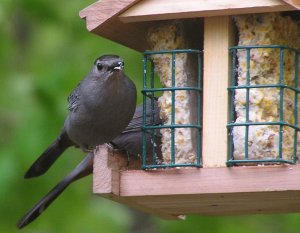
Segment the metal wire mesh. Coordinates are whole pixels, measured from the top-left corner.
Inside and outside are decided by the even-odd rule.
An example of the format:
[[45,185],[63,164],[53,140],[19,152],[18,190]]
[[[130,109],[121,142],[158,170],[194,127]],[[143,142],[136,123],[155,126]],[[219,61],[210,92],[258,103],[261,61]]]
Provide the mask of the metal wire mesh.
[[[201,167],[201,155],[202,147],[201,149],[202,135],[202,55],[201,51],[188,49],[189,50],[185,50],[176,50],[154,51],[144,53],[144,63],[143,86],[142,95],[143,93],[143,144],[142,167],[143,169],[177,167]],[[197,130],[197,138],[196,159],[194,163],[177,163],[175,157],[175,128],[191,128]],[[183,90],[197,93],[197,122],[194,124],[175,124],[175,92]],[[175,70],[176,66],[176,54],[180,53],[193,54],[197,57],[197,86],[188,86],[180,87],[176,86]],[[155,87],[156,79],[158,79],[155,74],[153,61],[151,57],[154,55],[160,55],[162,54],[167,54],[171,55],[171,87]],[[165,124],[155,125],[154,121],[155,107],[154,101],[161,93],[169,90],[172,94],[171,103],[172,101],[171,118],[171,124]],[[168,127],[171,131],[171,162],[169,163],[160,162],[156,152],[159,148],[155,148],[160,145],[154,143],[157,132],[162,129],[167,129]],[[151,136],[152,149],[151,162],[149,162],[149,153],[147,156],[147,134]],[[146,102],[147,98],[151,98],[151,110],[150,125],[146,118],[147,106]]]
[[[231,84],[228,88],[230,100],[230,121],[227,125],[229,138],[229,159],[227,163],[229,166],[242,163],[282,163],[295,164],[297,160],[297,153],[298,133],[300,129],[298,123],[298,100],[299,88],[298,83],[299,67],[299,59],[300,51],[286,46],[276,45],[271,45],[269,46],[235,46],[230,48],[229,50],[232,56],[232,71]],[[248,149],[249,145],[249,128],[255,126],[262,126],[265,125],[279,126],[278,135],[279,140],[278,147],[278,154],[276,158],[266,159],[253,159],[249,158],[249,153]],[[278,120],[263,122],[254,122],[249,119],[250,107],[250,91],[256,88],[275,88],[279,89],[279,116]],[[278,56],[279,66],[279,83],[257,84],[250,84],[251,79],[250,75],[253,64],[250,64],[251,60],[251,54],[252,50],[256,50],[259,49],[267,49],[278,50],[279,58]],[[235,127],[241,127],[245,127],[244,144],[244,159],[234,159],[234,150],[235,148],[233,131]],[[236,118],[235,105],[235,94],[238,89],[246,91],[245,110],[245,122],[235,122]],[[284,127],[288,127],[294,129],[293,144],[293,154],[291,159],[283,158],[283,133]],[[246,54],[246,80],[245,85],[237,85],[238,67],[237,52],[243,50]],[[288,90],[294,93],[293,107],[294,105],[293,114],[294,122],[289,122],[284,119],[284,93]],[[285,81],[285,76],[284,72],[285,64],[285,57],[287,52],[294,55],[294,70],[293,85],[287,85]]]

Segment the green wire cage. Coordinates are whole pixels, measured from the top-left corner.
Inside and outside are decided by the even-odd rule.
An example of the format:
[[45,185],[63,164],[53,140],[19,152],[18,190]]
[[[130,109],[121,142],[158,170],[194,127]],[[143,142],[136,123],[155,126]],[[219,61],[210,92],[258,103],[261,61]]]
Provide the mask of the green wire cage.
[[[298,80],[299,70],[299,57],[300,51],[286,46],[274,45],[269,46],[234,46],[229,49],[232,56],[232,71],[231,86],[228,87],[230,102],[230,110],[229,123],[227,124],[229,139],[229,159],[227,163],[228,166],[251,163],[261,164],[268,163],[281,163],[296,164],[298,153],[298,133],[300,129],[298,123],[298,104],[299,84]],[[263,126],[276,128],[277,135],[269,136],[278,138],[278,146],[276,149],[277,156],[269,158],[268,156],[252,157],[250,149],[251,144],[249,136],[250,130],[256,129],[253,127],[265,127]],[[251,104],[251,91],[262,88],[266,91],[277,93],[277,103],[273,103],[273,108],[277,109],[278,113],[278,117],[276,117],[272,120],[265,121],[254,121],[250,119],[251,108],[255,108]],[[251,64],[251,60],[257,50],[273,51],[279,57],[271,59],[277,59],[277,68],[279,72],[276,83],[256,83],[253,70],[256,64]],[[238,91],[245,91],[245,104],[243,105],[245,116],[243,121],[236,121],[237,117],[236,95]],[[243,145],[244,152],[241,158],[235,158],[235,152],[237,145],[234,144],[236,138],[235,131],[239,127],[243,127],[244,133],[242,140],[244,140]],[[243,52],[246,64],[244,68],[246,75],[244,83],[238,83],[238,75],[240,66],[238,56]],[[284,139],[287,129],[291,134],[291,151],[289,155],[285,155],[284,148],[288,146]],[[291,108],[291,120],[286,119],[287,112],[285,112],[287,102],[285,98],[289,91],[289,96],[293,96],[293,100],[289,103]],[[287,81],[285,73],[287,62],[293,64],[292,70],[288,71],[294,75],[291,78],[293,83]],[[270,70],[276,70],[274,63],[266,65],[270,65]],[[263,150],[267,153],[269,149],[267,145]]]
[[[184,49],[179,50],[151,51],[144,53],[144,63],[143,86],[142,95],[143,93],[143,144],[142,167],[143,169],[177,167],[201,167],[202,164],[201,159],[202,125],[202,53],[200,50]],[[178,163],[175,158],[176,149],[175,140],[176,135],[174,131],[178,128],[190,128],[196,131],[196,158],[194,163]],[[175,91],[187,91],[196,93],[197,98],[196,105],[197,118],[196,122],[192,122],[189,124],[177,124],[175,121],[176,116],[175,115]],[[194,86],[177,86],[175,77],[176,59],[176,54],[184,54],[196,56],[197,64],[197,84]],[[155,74],[155,66],[151,58],[156,55],[169,55],[171,59],[170,71],[171,77],[171,87],[161,87],[161,83],[157,85],[159,79]],[[157,114],[155,107],[155,103],[161,94],[167,91],[171,92],[171,124],[155,124],[155,113]],[[157,154],[161,154],[161,149],[159,145],[156,141],[157,137],[161,137],[160,132],[163,129],[170,129],[171,137],[170,145],[171,157],[169,163],[165,163],[162,157]],[[147,143],[147,136],[151,138],[151,148],[149,154],[149,139]],[[148,98],[150,98],[150,105],[146,103]],[[151,112],[150,117],[150,121],[149,118],[149,112]],[[151,108],[151,111],[146,107]]]

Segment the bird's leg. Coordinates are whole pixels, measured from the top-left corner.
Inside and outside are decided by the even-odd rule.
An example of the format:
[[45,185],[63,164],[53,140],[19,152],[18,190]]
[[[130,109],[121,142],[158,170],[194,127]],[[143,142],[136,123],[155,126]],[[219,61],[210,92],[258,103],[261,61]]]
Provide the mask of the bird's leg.
[[126,152],[127,158],[127,163],[126,167],[129,168],[130,162],[130,154],[127,150]]
[[129,166],[129,159],[130,155],[127,151],[122,149],[114,148],[114,145],[112,143],[108,143],[106,144],[109,149],[112,153],[114,156],[114,153],[122,153],[124,154],[125,152],[127,159],[126,168],[130,167]]
[[110,143],[106,143],[107,146],[112,153],[116,152],[114,153],[121,153],[119,152],[124,153],[125,153],[125,150],[116,148],[115,149],[114,144]]
[[106,143],[107,147],[112,151],[118,150],[119,149],[115,149],[113,144],[109,143]]
[[83,151],[87,153],[89,153],[93,152],[96,148],[88,145],[85,145],[82,149],[81,147],[82,151]]

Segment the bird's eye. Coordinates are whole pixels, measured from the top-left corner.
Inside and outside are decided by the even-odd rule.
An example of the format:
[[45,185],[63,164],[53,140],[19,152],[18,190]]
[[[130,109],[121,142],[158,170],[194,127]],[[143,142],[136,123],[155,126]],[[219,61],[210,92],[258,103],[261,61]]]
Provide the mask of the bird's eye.
[[99,63],[97,63],[97,68],[100,72],[103,68],[103,65]]

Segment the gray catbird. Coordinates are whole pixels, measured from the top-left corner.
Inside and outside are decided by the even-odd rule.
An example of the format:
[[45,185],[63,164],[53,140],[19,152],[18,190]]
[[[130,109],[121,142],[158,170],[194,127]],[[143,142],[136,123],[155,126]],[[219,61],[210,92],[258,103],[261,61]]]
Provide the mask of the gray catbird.
[[68,105],[69,113],[65,121],[62,131],[55,141],[47,148],[33,164],[25,174],[25,178],[29,178],[39,176],[45,173],[55,161],[68,147],[73,146],[80,147],[83,151],[88,151],[94,148],[98,145],[109,142],[120,134],[126,127],[132,118],[135,110],[136,100],[136,88],[134,84],[123,72],[124,62],[119,56],[113,55],[105,55],[96,59],[93,67],[89,74],[82,80],[68,98],[69,106]]
[[[92,173],[93,169],[93,153],[89,153],[82,162],[46,195],[25,214],[17,224],[18,228],[22,228],[34,220],[57,198],[71,183]],[[136,108],[135,113],[131,121],[125,130],[117,137],[110,144],[116,149],[123,150],[131,156],[136,156],[142,153],[142,109],[142,104]],[[152,122],[152,110],[150,106],[150,101],[147,101],[146,116],[146,120],[147,124],[152,124],[158,125],[162,123],[159,117],[159,109],[156,103],[153,113],[154,122]],[[160,147],[161,143],[161,135],[156,132],[154,140],[156,144],[156,148],[157,156],[161,157]],[[147,154],[151,155],[151,150],[152,146],[148,146],[152,144],[150,134],[147,134]]]

